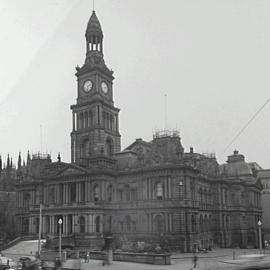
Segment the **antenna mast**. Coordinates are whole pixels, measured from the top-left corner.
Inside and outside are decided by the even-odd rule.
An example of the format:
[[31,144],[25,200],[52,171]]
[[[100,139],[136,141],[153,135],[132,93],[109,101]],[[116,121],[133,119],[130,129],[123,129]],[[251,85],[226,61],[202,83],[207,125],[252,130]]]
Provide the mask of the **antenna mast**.
[[40,125],[40,151],[42,154],[42,125]]

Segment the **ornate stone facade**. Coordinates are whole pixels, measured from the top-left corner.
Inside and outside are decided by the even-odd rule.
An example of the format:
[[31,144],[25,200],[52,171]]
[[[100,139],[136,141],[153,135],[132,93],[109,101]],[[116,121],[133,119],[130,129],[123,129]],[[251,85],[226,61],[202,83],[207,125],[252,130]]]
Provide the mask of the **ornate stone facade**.
[[213,155],[208,156],[196,153],[191,148],[189,152],[185,152],[178,132],[163,131],[155,134],[152,141],[148,142],[138,139],[123,151],[121,149],[119,127],[119,109],[114,106],[113,95],[113,72],[106,66],[103,55],[103,31],[94,11],[86,29],[86,59],[83,67],[77,67],[78,95],[76,104],[71,106],[73,117],[73,128],[71,134],[71,163],[63,163],[59,155],[57,162],[52,162],[49,156],[36,155],[28,159],[27,165],[18,171],[17,196],[17,228],[20,233],[37,235],[39,226],[39,209],[42,204],[42,233],[56,238],[59,232],[58,220],[62,218],[63,246],[76,247],[102,247],[105,234],[113,235],[117,247],[126,247],[136,243],[153,243],[188,252],[195,246],[203,248],[216,245],[224,247],[235,246],[257,246],[257,222],[261,217],[261,185],[241,154],[236,152],[228,158],[227,164],[219,165]]

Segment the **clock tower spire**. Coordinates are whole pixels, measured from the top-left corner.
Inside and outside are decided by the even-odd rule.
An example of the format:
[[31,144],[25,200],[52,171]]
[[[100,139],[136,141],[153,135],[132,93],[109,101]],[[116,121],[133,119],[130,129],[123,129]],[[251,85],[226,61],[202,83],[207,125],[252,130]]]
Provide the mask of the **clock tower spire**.
[[88,22],[85,34],[86,42],[86,54],[85,61],[82,67],[76,67],[77,85],[77,100],[76,104],[71,106],[73,117],[73,129],[71,133],[71,161],[83,166],[87,166],[100,157],[109,159],[113,159],[113,155],[121,150],[120,143],[120,139],[118,115],[120,110],[114,106],[113,95],[113,71],[106,66],[103,53],[103,32],[95,11],[94,10]]

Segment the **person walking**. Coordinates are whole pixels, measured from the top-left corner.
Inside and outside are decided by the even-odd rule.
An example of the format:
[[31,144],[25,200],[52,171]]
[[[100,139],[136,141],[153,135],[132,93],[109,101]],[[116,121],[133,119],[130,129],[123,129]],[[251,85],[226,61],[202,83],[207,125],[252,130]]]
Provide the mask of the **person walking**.
[[85,259],[85,263],[88,263],[90,258],[90,255],[88,250],[86,253]]
[[195,250],[193,251],[192,264],[192,268],[190,269],[195,269],[198,265],[198,257]]

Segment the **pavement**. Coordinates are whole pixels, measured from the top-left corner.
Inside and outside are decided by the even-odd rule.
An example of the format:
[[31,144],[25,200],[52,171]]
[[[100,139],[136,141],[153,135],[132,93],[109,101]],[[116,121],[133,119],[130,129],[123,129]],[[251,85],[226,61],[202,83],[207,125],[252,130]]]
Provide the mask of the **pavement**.
[[[223,270],[234,270],[243,269],[243,266],[266,264],[270,266],[270,250],[267,251],[266,255],[263,259],[252,256],[247,256],[250,254],[259,254],[258,249],[229,249],[217,248],[207,253],[198,253],[198,266],[194,269],[203,270],[214,270],[218,269]],[[111,270],[138,270],[142,269],[147,270],[187,270],[192,269],[192,253],[173,253],[171,257],[172,261],[172,265],[155,265],[113,261],[112,265],[103,266],[102,261],[96,260],[91,260],[86,264],[83,259],[81,262],[81,269],[84,270],[106,269]],[[19,257],[26,256],[32,257],[36,253],[38,246],[38,242],[34,240],[32,241],[24,241],[6,250],[2,251],[2,254],[14,260],[18,260]]]
[[[253,258],[248,259],[248,254],[259,254],[258,250],[254,249],[223,249],[219,248],[207,253],[198,254],[198,266],[194,269],[203,270],[214,270],[218,269],[223,270],[233,270],[244,269],[244,267],[254,266],[258,265],[259,266],[262,262],[257,261],[257,259],[253,260]],[[154,265],[134,263],[113,261],[112,265],[106,266],[102,266],[102,261],[94,260],[90,260],[88,264],[82,261],[81,265],[83,270],[94,269],[99,269],[120,270],[138,270],[142,269],[147,270],[187,270],[192,269],[192,258],[193,254],[189,253],[173,253],[172,256],[172,265]],[[266,254],[265,259],[270,267],[270,254]]]
[[[1,251],[2,255],[6,256],[16,261],[21,257],[25,256],[34,258],[35,255],[38,250],[38,240],[31,240],[27,241],[22,241],[11,247],[5,250]],[[41,243],[44,243],[45,241],[46,240],[41,240]]]

